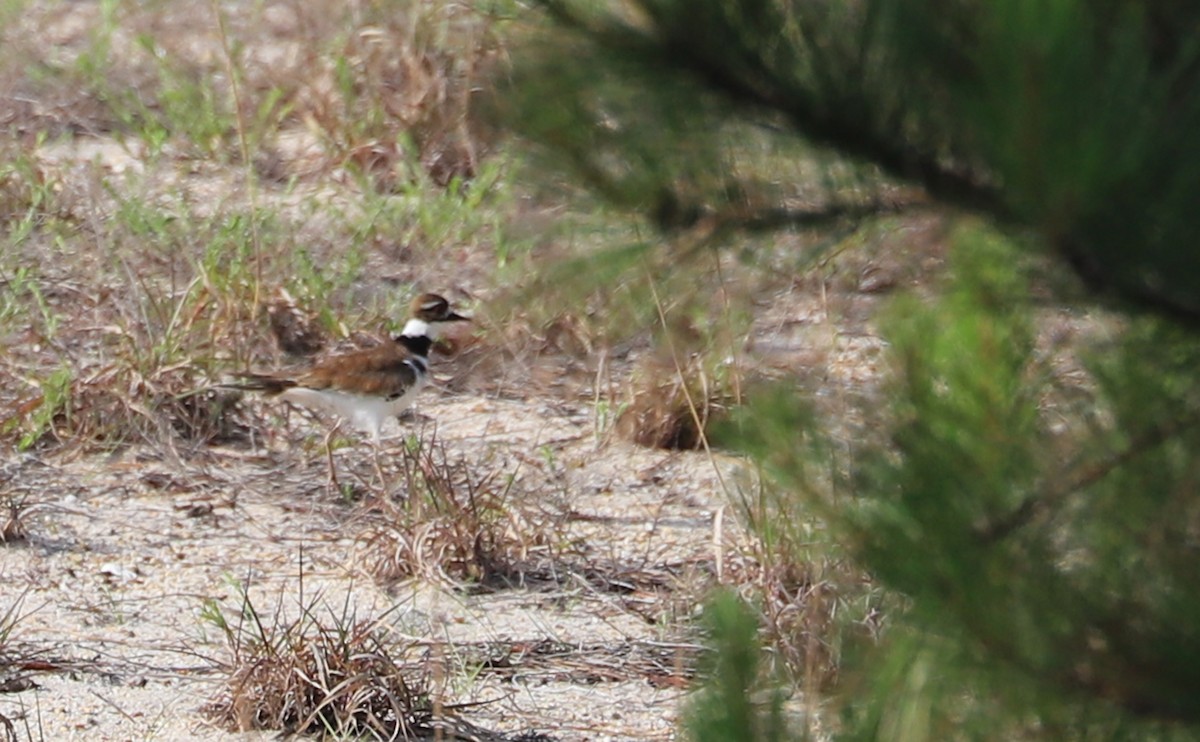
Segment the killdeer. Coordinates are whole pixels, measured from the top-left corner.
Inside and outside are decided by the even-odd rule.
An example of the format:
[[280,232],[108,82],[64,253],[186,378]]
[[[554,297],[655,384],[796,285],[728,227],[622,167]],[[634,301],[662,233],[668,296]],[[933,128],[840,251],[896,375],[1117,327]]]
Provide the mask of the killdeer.
[[260,392],[305,406],[331,412],[371,433],[373,441],[378,445],[383,422],[407,409],[429,376],[428,352],[443,328],[450,323],[469,320],[452,310],[447,300],[440,295],[427,293],[416,297],[411,304],[411,317],[399,335],[378,346],[331,357],[295,374],[283,372],[242,374],[243,382],[224,385],[228,388]]

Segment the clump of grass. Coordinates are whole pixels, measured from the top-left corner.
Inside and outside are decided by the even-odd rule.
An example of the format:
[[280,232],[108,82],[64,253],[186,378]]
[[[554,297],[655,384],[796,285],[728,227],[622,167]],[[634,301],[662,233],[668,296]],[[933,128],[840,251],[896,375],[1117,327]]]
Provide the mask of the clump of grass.
[[669,359],[656,359],[646,363],[634,377],[630,399],[617,417],[616,428],[619,435],[644,447],[688,450],[702,448],[711,425],[718,421],[739,401],[727,382],[706,369],[703,357],[693,356],[682,369]]
[[[774,672],[805,692],[805,699],[814,703],[837,684],[844,659],[877,642],[887,628],[890,609],[884,593],[865,572],[855,566],[818,516],[805,514],[796,504],[797,493],[775,483],[761,472],[734,478],[732,497],[734,509],[747,534],[724,560],[720,581],[754,607],[761,640],[769,649]],[[837,471],[829,471],[830,451],[803,437],[795,444],[813,458],[813,465],[826,468],[824,488],[845,486]],[[769,414],[768,392],[762,389],[755,414]],[[748,414],[741,424],[745,425],[753,416]]]
[[[12,602],[0,611],[0,688],[6,693],[15,693],[36,688],[36,684],[28,676],[32,673],[28,668],[36,660],[38,651],[22,645],[14,641],[14,634],[20,623],[30,614],[23,611],[24,602],[33,587],[27,587],[18,594],[12,589]],[[0,740],[15,742],[20,739],[15,726],[10,719],[0,713]],[[34,735],[27,718],[23,718],[26,739],[42,739]]]
[[471,180],[477,173],[481,154],[493,137],[475,113],[476,99],[485,88],[480,81],[500,55],[492,20],[468,4],[449,5],[422,1],[401,7],[351,3],[346,19],[318,18],[319,12],[303,11],[305,25],[321,36],[335,29],[341,36],[314,38],[314,49],[321,50],[272,82],[284,105],[318,137],[329,168],[344,168],[363,176],[370,185],[382,192],[404,191],[420,172],[440,187]]
[[233,395],[197,390],[202,387],[194,370],[186,367],[161,369],[146,377],[128,366],[110,365],[90,372],[86,378],[75,378],[68,369],[60,369],[43,381],[41,393],[25,401],[6,421],[9,434],[16,436],[18,448],[25,449],[58,445],[110,448],[133,444],[158,444],[177,441],[200,445],[241,441],[247,439],[249,429],[237,414]]
[[39,383],[40,393],[20,403],[10,416],[6,418],[4,425],[5,432],[17,432],[17,447],[22,450],[27,449],[49,436],[55,435],[56,425],[69,411],[70,392],[73,381],[70,370],[66,368],[59,368]]
[[24,592],[18,595],[0,616],[0,666],[4,666],[10,663],[12,659],[12,636],[14,631],[23,617],[21,610],[25,598],[29,591],[28,587]]
[[869,578],[844,560],[827,555],[784,554],[785,548],[777,544],[776,553],[766,553],[763,542],[758,542],[740,556],[727,559],[724,583],[735,587],[755,605],[763,640],[770,648],[778,670],[816,698],[835,684],[849,642],[874,642],[882,630],[884,621],[880,591],[872,588]]
[[55,197],[55,189],[60,185],[53,176],[47,173],[29,154],[27,149],[12,145],[5,145],[0,152],[2,159],[0,166],[0,224],[21,227],[21,222],[31,218],[44,219],[53,216],[66,216],[65,212]]
[[374,525],[364,534],[367,567],[375,579],[386,586],[414,576],[457,585],[467,582],[485,584],[506,580],[520,572],[532,552],[547,550],[553,541],[547,530],[511,507],[508,501],[512,480],[493,470],[480,475],[468,461],[451,459],[435,437],[425,441],[411,440],[399,456],[404,497],[379,503]]
[[432,734],[439,726],[427,670],[421,663],[405,659],[410,648],[398,643],[388,632],[383,619],[359,620],[347,605],[324,621],[318,615],[317,598],[301,605],[300,616],[286,620],[278,610],[271,621],[264,619],[243,588],[239,588],[242,606],[237,621],[232,625],[215,601],[205,603],[201,618],[222,632],[231,656],[224,668],[229,672],[220,696],[206,707],[206,712],[224,727],[241,732],[256,730],[281,730],[287,733],[329,734],[341,738],[407,739]]

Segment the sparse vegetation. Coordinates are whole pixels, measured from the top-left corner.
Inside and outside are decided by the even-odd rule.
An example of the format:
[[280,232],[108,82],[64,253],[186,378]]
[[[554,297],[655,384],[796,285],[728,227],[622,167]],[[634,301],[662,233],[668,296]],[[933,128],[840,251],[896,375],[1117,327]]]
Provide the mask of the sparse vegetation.
[[[17,641],[15,634],[20,624],[27,616],[25,601],[30,591],[26,590],[19,593],[11,593],[4,596],[4,602],[0,604],[3,610],[0,614],[0,693],[17,693],[35,688],[36,684],[31,679],[32,672],[39,666],[36,658],[37,650]],[[21,738],[18,730],[23,731],[27,739],[34,739],[31,725],[25,713],[12,717],[0,713],[0,738],[8,742],[18,742]]]
[[[44,568],[76,576],[55,588],[28,574],[31,589],[82,602],[89,625],[136,628],[154,599],[126,597],[189,574],[191,610],[202,599],[205,627],[219,630],[183,654],[219,655],[220,694],[209,709],[223,727],[383,736],[432,729],[473,681],[519,683],[530,667],[556,682],[686,688],[694,672],[693,617],[704,590],[722,580],[769,599],[785,628],[802,585],[821,584],[800,565],[774,563],[730,521],[711,543],[715,458],[633,450],[626,441],[688,451],[744,396],[755,320],[751,299],[790,289],[790,273],[816,264],[786,257],[769,269],[715,256],[706,237],[658,246],[574,187],[533,170],[527,148],[499,133],[494,85],[509,72],[509,45],[527,37],[529,10],[509,3],[306,6],[129,6],[104,0],[74,4],[68,15],[29,1],[5,29],[0,84],[9,139],[0,169],[0,219],[8,228],[0,248],[0,434],[13,450],[15,478],[0,484],[4,540],[57,544],[43,560],[74,554],[82,542],[106,561]],[[405,423],[406,438],[374,454],[349,430],[324,450],[325,420],[208,388],[227,373],[284,364],[393,333],[410,295],[436,289],[475,305],[475,332],[434,353],[438,381],[472,405],[513,404],[490,411],[430,409],[435,425]],[[295,537],[361,582],[386,588],[397,607],[420,589],[448,590],[459,602],[527,593],[535,611],[627,624],[616,637],[550,637],[526,620],[515,637],[454,639],[440,646],[459,664],[431,665],[423,644],[389,634],[393,611],[366,620],[301,599],[265,616],[238,585],[233,610],[224,612],[203,558],[271,571],[261,554]],[[643,736],[642,720],[599,719],[617,737]],[[206,543],[244,528],[239,548],[207,551]],[[323,488],[327,454],[343,475],[340,491]],[[664,724],[676,702],[666,696],[644,716]],[[328,553],[340,539],[354,546],[353,559]],[[595,247],[631,243],[616,259]],[[257,530],[300,512],[306,521]],[[123,543],[144,528],[149,542]],[[465,622],[487,623],[487,607]],[[299,591],[298,575],[277,576]],[[503,655],[479,658],[472,645]],[[794,669],[808,654],[786,655]]]
[[287,733],[313,733],[341,738],[367,736],[374,739],[409,739],[454,729],[438,716],[441,710],[432,697],[427,667],[405,655],[411,650],[388,636],[387,616],[371,620],[359,619],[347,604],[339,611],[324,617],[319,596],[297,605],[298,616],[285,618],[282,603],[273,615],[264,616],[250,599],[246,587],[237,585],[240,601],[237,617],[231,621],[217,603],[207,602],[200,616],[223,636],[229,651],[228,676],[222,696],[208,707],[208,712],[221,724],[235,731],[278,730]]
[[[191,732],[206,690],[188,684],[198,675],[215,674],[220,690],[207,709],[220,727],[348,735],[487,734],[462,718],[476,715],[553,731],[556,710],[496,713],[492,702],[533,672],[553,683],[678,690],[688,684],[697,649],[682,635],[710,570],[702,547],[669,543],[706,533],[701,523],[675,534],[662,504],[613,519],[591,513],[643,483],[636,471],[597,475],[612,457],[595,444],[624,445],[608,434],[631,397],[628,370],[665,324],[639,301],[679,285],[643,276],[610,295],[591,286],[592,306],[563,301],[571,289],[547,290],[548,265],[580,258],[615,232],[629,233],[576,191],[561,193],[531,181],[525,152],[495,130],[491,75],[507,66],[506,34],[522,35],[525,10],[508,4],[201,7],[185,14],[170,5],[136,7],[103,1],[75,4],[66,16],[30,1],[5,29],[6,56],[0,63],[3,121],[11,135],[0,170],[0,251],[0,435],[11,451],[0,493],[4,580],[39,596],[36,606],[67,606],[62,628],[37,622],[30,632],[54,661],[29,666],[63,697],[102,679],[134,694],[178,686],[183,696],[166,704]],[[436,289],[475,307],[476,331],[437,349],[434,369],[440,382],[477,406],[508,399],[515,407],[448,421],[430,390],[432,424],[405,422],[406,439],[375,454],[347,429],[331,448],[344,488],[325,489],[325,420],[209,388],[227,373],[289,363],[392,333],[411,294]],[[401,605],[431,588],[470,602],[526,592],[534,607],[577,623],[595,610],[632,625],[625,634],[550,637],[526,620],[500,638],[484,632],[437,643],[447,662],[429,654],[435,625],[397,628]],[[300,576],[274,573],[268,553],[294,538],[318,555],[324,596],[385,587],[393,610],[328,612],[317,599],[282,599],[276,612],[262,612],[242,586],[220,588],[209,567],[262,570],[248,584],[281,583],[280,596],[299,593]],[[159,660],[124,660],[90,642],[101,633],[177,623],[202,604],[201,638],[130,640],[129,651],[167,652],[172,668],[199,655],[217,659],[165,684]],[[663,721],[675,702],[666,693],[651,710],[613,720],[599,703],[570,708],[621,738]],[[139,729],[99,734],[153,737],[174,722],[109,699],[100,713]],[[683,328],[700,324],[701,291],[670,298],[664,311]],[[0,700],[4,729],[31,737],[26,703],[9,708]],[[680,347],[684,356],[698,346],[737,341],[705,329]],[[51,715],[37,720],[52,737],[64,723]],[[456,709],[481,684],[484,704]],[[588,415],[604,407],[612,416],[595,429]],[[688,514],[700,502],[682,498],[674,508]],[[487,623],[485,606],[462,624]],[[352,544],[354,558],[335,555],[339,543]]]
[[[223,730],[262,729],[340,737],[489,736],[479,724],[626,740],[672,734],[679,690],[703,686],[683,723],[695,739],[910,728],[908,710],[886,705],[835,719],[826,704],[873,686],[857,671],[877,647],[899,658],[872,680],[951,727],[960,712],[998,713],[995,706],[936,704],[916,674],[936,661],[962,660],[949,646],[923,645],[910,598],[996,647],[1010,640],[999,617],[936,601],[916,577],[913,553],[952,563],[970,549],[913,535],[900,493],[873,506],[861,499],[871,488],[940,494],[928,511],[966,516],[955,496],[975,484],[978,461],[1016,471],[1033,460],[1077,462],[967,523],[1049,556],[1043,564],[1081,575],[1089,557],[1119,561],[1118,534],[1096,525],[1089,538],[1058,543],[1056,525],[1121,512],[1121,482],[1157,469],[1175,477],[1152,507],[1127,514],[1145,527],[1146,574],[1187,576],[1165,544],[1190,543],[1193,518],[1184,498],[1195,478],[1184,434],[1191,434],[1195,352],[1184,331],[1096,312],[1085,316],[1070,278],[1039,263],[1034,308],[1011,285],[1029,278],[978,264],[959,273],[979,273],[1001,281],[970,285],[996,306],[965,301],[962,280],[945,278],[947,244],[1000,239],[983,226],[955,232],[937,203],[941,180],[910,178],[893,161],[880,170],[778,134],[806,111],[731,117],[762,86],[711,94],[704,74],[678,77],[670,64],[638,69],[647,28],[673,20],[713,22],[701,13],[621,16],[635,45],[605,36],[600,8],[571,17],[572,2],[542,2],[563,28],[522,3],[128,4],[88,0],[61,7],[36,0],[0,6],[0,580],[25,597],[0,618],[0,670],[17,616],[55,660],[28,671],[48,674],[44,694],[96,688],[177,690],[159,707],[190,713],[215,679],[221,690],[207,709]],[[440,291],[473,308],[473,330],[434,348],[432,385],[400,435],[374,450],[349,428],[326,440],[327,420],[212,388],[228,374],[291,363],[380,340],[416,291]],[[1114,699],[1143,702],[1094,632],[1036,657],[1013,652],[1020,669],[1072,680]],[[934,167],[952,163],[972,136],[932,146],[947,120],[904,119]],[[99,736],[154,737],[164,723],[105,695],[105,713],[138,729],[93,731]],[[984,214],[997,215],[990,185],[1040,183],[1016,150],[996,152],[1002,175],[981,192]],[[9,738],[65,735],[18,724],[29,703],[12,710],[0,693],[0,727]],[[205,635],[177,642],[178,616],[200,606]],[[1003,206],[1069,231],[1038,198]],[[956,485],[938,489],[905,463],[923,461]],[[1186,612],[1168,604],[1151,629],[1188,625]],[[586,189],[543,167],[556,150]],[[837,34],[812,59],[841,60],[847,38]],[[250,585],[278,589],[273,612],[251,599]],[[1052,714],[1035,720],[1043,737],[1075,722]],[[1098,339],[1113,353],[1082,363],[1079,348]],[[286,569],[298,545],[314,556],[303,574]],[[887,550],[872,534],[889,527],[908,550]],[[921,427],[931,407],[956,421],[946,428]],[[966,420],[993,433],[974,442],[956,433]],[[247,571],[247,584],[221,587],[215,574]],[[90,670],[72,680],[72,653],[87,654]],[[1172,271],[1163,296],[1187,308]],[[1146,193],[1194,193],[1175,179]],[[1050,189],[1069,216],[1073,188]],[[562,694],[587,684],[587,700],[561,702]],[[699,621],[705,593],[727,590]],[[341,475],[340,488],[325,487],[327,463]],[[1096,578],[1095,596],[1123,587]]]
[[[321,314],[325,328],[344,335],[347,327],[394,313],[407,297],[379,282],[367,288],[359,281],[370,261],[496,239],[497,217],[488,213],[500,166],[482,162],[471,98],[496,47],[489,18],[464,6],[450,12],[422,2],[394,14],[372,4],[352,5],[334,12],[245,10],[248,16],[214,18],[206,33],[187,46],[193,19],[162,9],[133,9],[104,2],[90,8],[96,22],[64,48],[58,77],[14,77],[10,84],[55,92],[54,84],[83,84],[88,104],[60,110],[71,126],[115,128],[119,139],[100,152],[81,182],[62,183],[61,156],[46,153],[71,148],[70,138],[38,132],[39,154],[20,153],[9,159],[4,179],[8,219],[27,226],[9,231],[4,313],[16,324],[27,318],[53,348],[86,347],[89,353],[58,356],[60,382],[48,383],[44,359],[9,359],[8,375],[37,383],[40,403],[19,397],[8,425],[26,447],[48,435],[59,441],[81,439],[106,447],[133,441],[163,443],[158,434],[179,430],[195,417],[194,405],[180,413],[172,401],[227,369],[262,360],[249,349],[263,339],[262,311],[275,289],[288,289]],[[292,172],[279,185],[259,184],[254,170],[238,171],[237,160],[300,162],[297,154],[277,150],[298,136],[318,159],[316,168]],[[64,288],[93,302],[88,330],[60,327]],[[55,242],[87,244],[87,260],[62,260],[50,271],[32,272],[40,253],[56,251]],[[366,177],[332,202],[299,185],[337,177],[337,172]],[[294,212],[264,202],[283,196],[298,194]],[[336,312],[350,305],[363,314],[347,321]],[[349,193],[364,184],[368,189],[360,206]],[[288,64],[271,66],[268,57],[290,53]],[[144,143],[147,157],[130,144],[130,139]],[[377,179],[392,182],[376,196]],[[387,150],[381,161],[363,153]],[[120,397],[132,395],[139,404],[122,404]],[[443,192],[441,185],[473,183]],[[32,64],[37,50],[22,48]],[[19,124],[37,128],[36,117]]]
[[712,424],[725,415],[736,402],[729,394],[727,387],[703,368],[698,358],[693,358],[683,367],[659,359],[644,366],[631,386],[631,398],[621,409],[615,425],[619,434],[639,445],[656,448],[690,450],[704,447],[706,432]]
[[411,438],[399,450],[400,481],[393,497],[367,504],[378,512],[371,515],[372,524],[363,535],[369,572],[385,586],[414,577],[449,586],[492,585],[516,576],[533,555],[557,546],[543,527],[522,514],[509,496],[513,478],[495,470],[482,472],[464,460],[451,460],[445,446],[431,436],[423,440]]

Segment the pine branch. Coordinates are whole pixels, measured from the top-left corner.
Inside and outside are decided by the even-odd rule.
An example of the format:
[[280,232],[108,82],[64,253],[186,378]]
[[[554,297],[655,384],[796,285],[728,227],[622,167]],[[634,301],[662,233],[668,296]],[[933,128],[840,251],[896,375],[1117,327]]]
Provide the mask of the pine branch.
[[[797,133],[809,141],[836,150],[848,158],[875,165],[885,173],[901,181],[918,184],[939,202],[987,215],[1005,224],[1012,218],[997,189],[983,174],[944,160],[938,154],[908,143],[895,128],[883,136],[870,115],[860,115],[871,108],[860,101],[858,105],[832,105],[783,77],[760,57],[755,49],[737,48],[733,33],[728,35],[734,46],[715,47],[696,41],[690,28],[662,25],[649,31],[619,22],[610,16],[602,20],[584,17],[564,0],[538,0],[556,21],[627,59],[636,58],[652,68],[673,70],[700,79],[706,87],[736,104],[782,113],[791,123]],[[643,10],[662,24],[670,20],[643,4]]]
[[[859,52],[850,60],[826,53],[821,36],[805,17],[784,16],[773,0],[742,0],[730,7],[705,3],[637,2],[639,22],[628,22],[603,10],[585,13],[581,4],[565,0],[537,0],[551,18],[625,60],[636,60],[649,69],[670,70],[697,81],[735,106],[782,113],[796,134],[815,144],[829,148],[852,160],[873,165],[890,177],[922,187],[935,201],[989,218],[1003,228],[1015,231],[1045,225],[1027,224],[1011,208],[1003,188],[983,169],[946,154],[945,145],[920,141],[905,130],[903,123],[922,101],[885,101],[879,91],[855,83],[870,74],[867,61],[878,42],[867,25],[862,25]],[[1121,266],[1097,260],[1086,245],[1077,244],[1070,234],[1047,234],[1043,228],[1042,235],[1093,291],[1122,301],[1130,307],[1163,316],[1193,328],[1200,328],[1200,306],[1191,296],[1146,283]],[[812,68],[815,80],[798,79],[791,68],[803,57]],[[787,38],[780,19],[793,20],[799,38]],[[794,223],[788,218],[763,220],[762,230]],[[1193,50],[1184,55],[1200,67],[1200,54]]]
[[780,207],[763,208],[731,209],[715,213],[712,217],[717,229],[724,231],[755,232],[765,232],[788,228],[814,229],[834,227],[848,222],[854,222],[885,214],[898,213],[914,206],[918,206],[921,202],[888,201],[881,198],[859,203],[832,203],[815,209],[791,209]]
[[1196,304],[1196,295],[1185,298],[1168,294],[1142,282],[1140,274],[1131,275],[1131,271],[1111,268],[1097,260],[1085,247],[1064,239],[1059,246],[1060,255],[1089,289],[1097,294],[1114,296],[1135,308],[1172,320],[1192,329],[1200,329],[1200,305]]
[[1123,450],[1110,457],[1081,466],[1070,476],[1064,477],[1059,485],[1048,488],[1029,497],[1008,516],[978,531],[979,537],[987,544],[1006,538],[1017,530],[1048,514],[1070,496],[1097,484],[1121,467],[1165,444],[1180,435],[1200,425],[1200,411],[1191,411],[1188,415],[1158,424],[1138,436]]

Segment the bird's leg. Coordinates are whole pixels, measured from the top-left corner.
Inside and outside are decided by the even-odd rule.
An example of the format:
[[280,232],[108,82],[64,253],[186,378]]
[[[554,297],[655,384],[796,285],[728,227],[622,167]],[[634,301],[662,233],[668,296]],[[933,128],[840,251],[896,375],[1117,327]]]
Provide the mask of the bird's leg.
[[380,492],[386,496],[386,480],[382,470],[380,454],[381,454],[382,440],[381,433],[382,423],[375,425],[373,429],[372,444],[375,474],[379,483]]
[[341,424],[341,420],[337,420],[326,436],[324,442],[327,459],[328,476],[327,483],[327,487],[331,489],[341,497],[341,493],[340,484],[337,476],[335,463],[332,446],[332,440],[340,428]]

